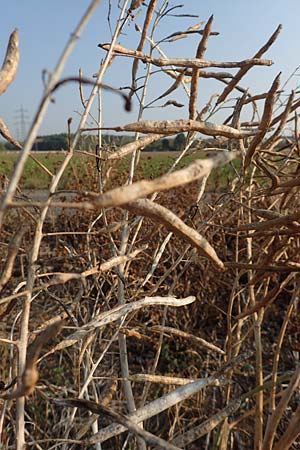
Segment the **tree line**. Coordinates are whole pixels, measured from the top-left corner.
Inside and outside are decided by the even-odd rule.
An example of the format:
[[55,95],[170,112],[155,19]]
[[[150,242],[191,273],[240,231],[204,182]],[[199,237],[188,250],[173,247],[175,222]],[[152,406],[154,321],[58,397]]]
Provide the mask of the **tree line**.
[[[74,135],[68,135],[64,132],[59,134],[54,134],[42,136],[38,136],[33,146],[33,150],[38,151],[67,151]],[[184,133],[180,133],[173,138],[164,138],[156,142],[151,144],[144,149],[147,151],[179,151],[183,149],[186,141],[186,137]],[[133,136],[105,134],[102,137],[102,142],[104,146],[108,146],[119,147],[133,141]],[[79,141],[77,147],[79,149],[89,151],[95,148],[97,141],[97,135],[89,135],[87,136],[82,136]],[[0,142],[0,151],[9,151],[18,150],[15,146],[8,142]]]

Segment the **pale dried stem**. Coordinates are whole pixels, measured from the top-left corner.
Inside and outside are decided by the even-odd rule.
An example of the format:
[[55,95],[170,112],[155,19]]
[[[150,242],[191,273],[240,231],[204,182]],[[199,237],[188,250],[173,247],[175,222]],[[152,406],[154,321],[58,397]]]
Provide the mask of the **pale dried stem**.
[[[106,416],[120,424],[141,438],[150,445],[163,450],[181,450],[177,447],[160,438],[147,431],[143,430],[141,426],[132,421],[130,416],[125,416],[115,412],[115,411],[108,407],[97,403],[86,400],[76,399],[53,399],[52,402],[58,405],[69,407],[73,407],[82,408],[87,410],[93,413],[98,415],[102,415]],[[86,441],[89,442],[90,438]]]
[[12,275],[14,266],[15,260],[17,256],[22,239],[27,229],[26,227],[21,227],[15,234],[11,240],[8,246],[7,252],[7,256],[5,262],[0,278],[0,292],[10,279]]
[[276,432],[280,421],[282,418],[285,412],[289,402],[292,396],[298,387],[300,382],[300,366],[295,371],[293,377],[292,377],[288,386],[283,393],[280,401],[270,417],[267,426],[265,434],[264,439],[262,450],[272,450]]
[[231,402],[223,409],[217,413],[212,416],[201,424],[190,429],[186,432],[178,436],[174,439],[171,442],[181,448],[185,447],[201,437],[206,435],[218,426],[226,419],[231,415],[236,413],[240,407],[242,402],[240,399],[238,399]]
[[[256,386],[261,386],[263,382],[262,346],[261,333],[261,325],[263,317],[263,310],[259,310],[259,312],[254,314],[253,320],[255,345],[255,357],[256,363],[255,368],[256,382]],[[254,443],[254,450],[262,450],[263,434],[263,392],[261,391],[255,395],[256,405]],[[253,180],[255,169],[251,173],[251,178],[249,182],[248,203],[248,221],[250,224],[252,220],[251,211],[251,192],[254,186]],[[247,239],[247,258],[250,263],[253,257],[253,240],[251,234]],[[249,286],[249,302],[251,307],[254,307],[256,303],[256,299],[254,287],[251,283]],[[251,268],[248,272],[248,284],[254,275]]]
[[281,135],[285,127],[288,118],[291,112],[291,110],[295,95],[294,91],[293,90],[289,97],[288,101],[284,110],[279,124],[277,128],[273,134],[264,142],[264,148],[266,149],[270,149],[276,143],[277,137],[278,139]]
[[[298,285],[293,293],[290,303],[280,330],[280,332],[276,346],[274,357],[273,367],[272,372],[272,382],[273,384],[271,392],[270,403],[270,414],[274,411],[276,406],[275,402],[276,390],[277,378],[277,374],[280,356],[283,342],[286,332],[294,307],[298,300],[300,290],[300,286]],[[270,426],[271,416],[269,416],[266,433]],[[297,280],[297,278],[294,279]]]
[[[195,381],[176,389],[172,392],[160,398],[149,403],[144,407],[139,409],[133,414],[128,416],[131,420],[137,423],[141,422],[160,413],[186,399],[209,386],[219,386],[224,384],[223,378],[226,372],[242,362],[250,354],[243,354],[221,369],[216,373],[204,379]],[[91,445],[97,442],[103,442],[125,431],[125,428],[117,424],[113,424],[101,430],[97,435],[92,436],[88,441]]]
[[40,126],[44,117],[49,104],[51,100],[49,93],[58,80],[62,72],[66,62],[72,51],[80,35],[99,4],[101,0],[93,0],[81,20],[79,24],[71,35],[69,40],[53,72],[52,73],[44,95],[34,119],[31,128],[24,144],[23,149],[19,156],[13,173],[10,180],[7,190],[0,206],[0,230],[2,226],[3,215],[7,205],[12,199],[22,174],[24,166],[37,135]]
[[[148,29],[154,13],[157,0],[150,0],[149,6],[148,6],[144,23],[140,40],[136,51],[140,53],[143,49],[145,42],[147,34]],[[133,95],[136,87],[136,76],[138,68],[138,59],[135,59],[133,63],[132,70],[132,85],[130,95],[131,96]]]
[[299,404],[295,412],[290,421],[287,429],[281,438],[275,445],[272,450],[286,450],[290,449],[292,445],[300,434],[300,406]]
[[[254,65],[263,66],[270,66],[274,63],[270,60],[266,60],[255,58],[250,59],[236,62],[224,62],[210,61],[200,60],[196,58],[185,59],[183,58],[153,58],[148,55],[138,51],[129,50],[119,45],[113,47],[113,51],[116,56],[132,57],[136,59],[139,59],[145,62],[150,63],[159,67],[172,66],[183,67],[192,68],[199,68],[197,69],[213,67],[224,68],[237,68],[247,66],[256,66]],[[107,51],[111,48],[111,44],[102,44],[98,46]]]
[[90,332],[103,327],[110,323],[118,321],[124,316],[134,311],[137,311],[145,307],[152,306],[166,306],[179,307],[189,305],[195,301],[195,297],[191,296],[184,299],[177,299],[173,297],[145,297],[144,299],[118,306],[104,313],[95,316],[93,320],[87,323],[77,331],[67,337],[60,343],[52,349],[50,353],[72,346],[77,342],[87,336]]

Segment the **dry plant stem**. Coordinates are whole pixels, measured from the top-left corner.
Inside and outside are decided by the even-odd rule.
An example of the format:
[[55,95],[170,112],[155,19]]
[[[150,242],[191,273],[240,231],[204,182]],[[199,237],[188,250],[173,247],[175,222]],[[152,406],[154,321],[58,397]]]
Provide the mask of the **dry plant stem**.
[[[138,409],[135,413],[128,416],[132,421],[137,423],[141,422],[160,413],[186,399],[209,386],[220,386],[224,384],[223,378],[226,373],[234,367],[249,357],[249,353],[244,353],[213,375],[203,380],[197,380],[188,384],[188,385],[179,387],[172,392],[158,399],[151,402],[142,408]],[[103,442],[125,431],[124,427],[117,424],[113,424],[101,430],[97,435],[91,437],[86,443],[93,444],[97,442]]]
[[232,160],[237,155],[233,152],[222,152],[222,153],[214,157],[195,161],[188,166],[175,172],[161,176],[161,177],[149,181],[145,180],[139,181],[127,186],[119,187],[105,193],[94,200],[94,206],[102,208],[104,207],[119,206],[126,204],[132,201],[159,191],[169,190],[169,189],[186,184],[201,178],[209,174],[212,169],[223,165]]
[[[145,19],[141,36],[140,41],[137,48],[137,52],[140,53],[143,49],[145,42],[147,34],[148,29],[153,16],[153,15],[157,1],[158,0],[150,0],[149,6],[148,6]],[[139,62],[137,58],[135,58],[133,63],[132,70],[132,83],[130,95],[131,96],[134,94],[136,86],[136,76],[138,68],[138,62]]]
[[11,301],[18,298],[31,294],[44,291],[51,287],[59,284],[63,284],[75,279],[82,280],[87,277],[105,272],[119,265],[127,262],[136,257],[140,252],[145,250],[145,246],[144,248],[135,250],[127,255],[114,257],[103,263],[80,273],[62,273],[64,272],[48,273],[39,275],[39,278],[52,275],[53,277],[49,282],[44,284],[43,287],[37,287],[30,290],[32,291],[27,290],[20,292],[12,294],[6,297],[3,297],[0,301],[0,305]]
[[[256,385],[260,387],[263,383],[262,347],[261,336],[261,324],[263,317],[263,310],[258,311],[260,312],[254,314],[253,320],[254,324],[255,353],[256,359]],[[256,408],[255,423],[254,446],[254,450],[262,450],[263,430],[263,392],[261,391],[256,394]],[[251,213],[251,192],[253,188],[253,180],[255,169],[251,172],[251,177],[249,182],[248,203],[248,221],[250,224],[252,220]],[[247,257],[249,262],[252,262],[253,252],[253,241],[250,235],[247,239]],[[249,286],[249,295],[250,305],[253,306],[256,304],[254,287],[251,283]],[[248,272],[248,283],[253,277],[253,273],[251,269]]]
[[[79,398],[83,397],[85,393],[88,395],[88,391],[87,390],[89,385],[93,379],[93,375],[95,371],[107,353],[112,343],[117,337],[122,326],[123,326],[125,319],[125,315],[121,320],[119,326],[110,339],[105,348],[95,363],[93,363],[91,368],[88,374],[86,374],[86,378],[82,387],[79,393]],[[73,421],[76,413],[77,408],[74,408],[70,417],[69,421],[70,425]],[[91,340],[93,340],[95,336],[91,335]],[[76,437],[79,438],[79,435]],[[78,434],[82,435],[81,433]]]
[[[253,66],[243,66],[229,83],[220,96],[217,103],[219,104],[225,101],[227,97],[230,93],[235,87],[238,83],[251,68]],[[276,30],[272,35],[265,45],[254,55],[254,58],[261,58],[264,53],[268,50],[275,41],[280,33],[282,29],[282,25],[280,24]]]
[[[68,164],[72,157],[74,149],[80,134],[80,130],[84,125],[89,113],[94,97],[96,94],[98,89],[98,85],[101,81],[109,61],[110,57],[110,53],[109,51],[99,73],[95,86],[93,89],[84,113],[81,119],[78,130],[71,145],[70,151],[53,181],[50,188],[50,193],[55,192],[58,184]],[[51,199],[50,196],[42,212],[36,231],[35,240],[31,257],[30,270],[27,278],[30,280],[29,293],[32,289],[34,280],[34,264],[37,259],[42,236],[42,231],[43,223],[47,214]],[[99,3],[99,1],[93,1],[85,14],[71,40],[70,43],[61,59],[64,60],[70,51],[70,47],[74,45],[73,40],[78,36],[89,19],[92,15]],[[119,21],[113,38],[113,42],[117,39],[121,26],[121,19],[125,13],[125,4],[124,7],[121,12]],[[28,329],[28,322],[30,307],[30,301],[25,300],[24,311],[26,308],[26,314],[23,315],[26,319]],[[56,79],[51,78],[48,88],[50,92],[57,79],[59,70],[56,70]],[[27,341],[27,333],[23,338]],[[38,112],[39,121],[42,118]],[[45,104],[47,100],[47,96],[45,96]],[[26,144],[25,145],[23,151],[24,153]],[[35,129],[35,125],[33,125],[33,129]],[[29,136],[33,135],[31,132]],[[58,64],[61,70],[60,64]]]
[[158,265],[167,245],[174,233],[170,232],[165,238],[163,242],[160,244],[159,248],[155,253],[151,267],[149,271],[141,284],[140,289],[150,280]]
[[23,237],[28,228],[22,226],[19,231],[17,231],[11,240],[8,246],[7,255],[3,269],[0,278],[0,292],[10,279],[12,275],[14,265],[17,254]]
[[289,97],[288,101],[284,110],[279,124],[276,130],[269,139],[268,138],[264,144],[264,148],[267,149],[272,147],[272,146],[276,141],[276,139],[280,137],[285,127],[287,121],[290,114],[295,95],[295,94],[293,90]]
[[280,401],[276,408],[273,412],[269,419],[265,434],[264,439],[262,450],[272,450],[275,437],[278,425],[283,416],[285,412],[289,402],[292,396],[298,387],[300,382],[300,366],[295,371],[293,376],[288,386],[283,393]]
[[262,300],[255,302],[255,304],[247,309],[241,313],[237,315],[237,319],[242,319],[246,317],[254,314],[261,311],[264,308],[268,306],[268,307],[275,301],[277,297],[282,291],[289,283],[294,277],[294,273],[290,273],[280,284],[279,286],[276,286],[272,289],[264,296]]
[[[189,117],[191,120],[195,120],[197,115],[197,103],[199,80],[199,69],[195,68],[193,70],[192,68],[191,83],[190,97],[189,108]],[[210,35],[213,21],[213,14],[209,19],[204,29],[203,35],[198,47],[196,54],[196,58],[202,60],[206,51],[207,47],[208,40]]]
[[11,33],[9,41],[5,58],[2,67],[0,71],[0,96],[2,95],[13,81],[15,77],[17,71],[19,60],[19,44],[18,29],[16,29]]
[[140,425],[138,425],[128,417],[115,412],[115,411],[108,407],[101,404],[90,401],[79,399],[55,399],[51,401],[58,405],[69,407],[73,407],[82,408],[87,410],[95,414],[99,415],[103,415],[117,422],[140,437],[146,442],[152,446],[164,450],[180,450],[177,446],[173,445],[162,439],[142,429]]
[[3,119],[0,116],[0,135],[10,143],[20,149],[22,148],[21,144],[13,137],[11,133]]
[[240,398],[229,403],[225,408],[214,415],[199,425],[192,428],[183,434],[178,436],[170,442],[174,443],[173,444],[183,448],[201,437],[206,435],[218,426],[220,425],[220,423],[236,412],[240,407],[242,402]]
[[299,404],[295,412],[290,421],[287,429],[284,434],[278,442],[277,442],[273,448],[273,450],[289,450],[299,435],[300,433],[300,406]]
[[28,135],[24,144],[23,149],[17,161],[14,171],[12,175],[5,195],[0,206],[0,230],[2,226],[3,215],[7,205],[12,199],[22,174],[24,166],[37,134],[48,106],[51,100],[48,94],[58,80],[62,72],[66,62],[72,51],[80,35],[99,4],[101,0],[93,0],[75,30],[72,34],[51,76],[43,98],[41,102],[32,124]]
[[218,257],[215,251],[208,241],[195,230],[187,225],[173,213],[168,209],[149,200],[143,199],[145,200],[140,200],[124,205],[123,207],[137,214],[151,218],[157,223],[162,223],[168,228],[198,250],[200,254],[210,259],[218,269],[224,270],[224,264]]
[[60,343],[53,348],[49,353],[54,353],[54,352],[71,346],[80,340],[86,337],[90,332],[103,327],[110,323],[116,322],[126,315],[134,311],[136,311],[149,306],[166,306],[179,307],[189,305],[195,301],[195,297],[191,296],[183,299],[177,299],[173,297],[145,297],[144,299],[122,305],[119,305],[111,310],[96,316],[93,320],[89,322],[72,334],[68,336]]
[[[129,371],[127,357],[127,351],[126,336],[119,335],[119,341],[121,364],[122,371],[127,378],[129,375]],[[147,30],[154,12],[156,0],[151,0],[148,7],[139,45],[139,49],[142,49],[147,35]],[[141,120],[144,109],[144,105],[150,77],[151,69],[151,64],[147,64],[147,71],[139,107],[138,120]],[[131,160],[129,177],[128,178],[128,184],[131,185],[133,181],[134,173],[139,157],[139,146],[134,149]],[[133,412],[135,409],[135,403],[132,392],[131,383],[128,379],[125,382],[125,387],[127,390],[127,403],[131,408],[129,408],[129,412]],[[121,252],[125,252],[128,244],[129,236],[129,228],[125,226],[122,233]],[[138,60],[135,60],[133,64],[132,73],[132,85],[130,95],[133,95],[136,85],[136,81],[135,79],[138,66]],[[118,284],[119,294],[119,303],[124,301],[124,288],[123,283],[119,277]],[[151,38],[152,38],[157,25],[161,10],[165,7],[166,2],[163,2],[161,9],[158,13],[152,28]],[[138,221],[136,232],[131,241],[131,247],[132,249],[138,232],[142,224],[142,219]],[[138,443],[140,450],[146,450],[146,443],[139,438]],[[120,275],[125,276],[125,265],[119,266]],[[142,141],[151,139],[152,143],[158,139],[148,136]],[[137,132],[135,136],[137,144],[142,140],[138,141],[139,133]],[[128,214],[127,210],[123,219],[128,220]],[[154,46],[152,42],[150,52],[152,53]],[[123,356],[124,363],[122,360]]]
[[[270,405],[270,414],[274,412],[276,406],[275,401],[276,391],[277,377],[277,373],[280,355],[282,345],[283,341],[290,318],[296,302],[297,302],[300,290],[300,286],[298,285],[293,293],[291,300],[282,325],[277,343],[275,352],[274,356],[274,360],[272,374],[272,383],[273,383],[271,392]],[[270,415],[267,424],[267,427],[265,437],[265,441],[267,441],[266,435],[270,433],[273,428],[270,424],[272,416]]]
[[[265,60],[258,58],[254,58],[236,62],[224,62],[210,61],[200,60],[196,58],[184,59],[186,58],[153,58],[148,55],[141,52],[129,50],[119,45],[116,46],[114,46],[113,51],[115,55],[130,57],[143,60],[144,62],[151,63],[159,67],[172,66],[191,68],[192,69],[197,68],[199,69],[212,67],[225,68],[238,68],[247,66],[251,65],[252,66],[256,65],[263,66],[271,66],[274,62],[270,60]],[[100,44],[98,46],[107,51],[111,48],[111,44]]]
[[[100,0],[93,0],[81,20],[75,31],[71,36],[50,79],[43,99],[40,105],[21,153],[18,159],[12,176],[5,195],[0,206],[0,229],[2,225],[3,215],[7,204],[11,201],[22,173],[26,161],[37,134],[38,130],[50,101],[49,93],[57,81],[72,50],[78,38],[94,12],[98,6]],[[35,276],[35,266],[39,251],[40,244],[42,236],[42,227],[44,218],[47,212],[47,207],[46,207],[37,225],[35,237],[29,261],[29,269],[27,278],[26,289],[29,292],[24,300],[19,343],[18,347],[19,353],[19,366],[18,368],[20,376],[24,371],[26,362],[26,352],[28,337],[28,330],[31,299],[31,292],[33,287]],[[17,417],[16,422],[17,427],[16,446],[17,450],[24,450],[25,442],[24,407],[25,403],[23,397],[17,399],[16,412]]]

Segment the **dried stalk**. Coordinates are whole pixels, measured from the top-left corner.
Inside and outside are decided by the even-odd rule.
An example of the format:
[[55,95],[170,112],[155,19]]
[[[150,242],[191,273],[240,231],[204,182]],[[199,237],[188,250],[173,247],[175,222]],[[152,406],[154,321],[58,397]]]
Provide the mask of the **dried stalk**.
[[194,427],[190,429],[186,432],[178,436],[170,442],[174,443],[173,444],[183,448],[201,437],[206,435],[218,426],[223,421],[231,415],[237,412],[240,407],[242,402],[240,398],[229,403],[225,408],[214,415],[199,425]]
[[[6,206],[12,199],[21,176],[32,146],[37,135],[38,130],[46,111],[50,101],[50,96],[48,94],[56,83],[72,50],[78,38],[101,1],[93,0],[90,4],[75,30],[72,34],[59,60],[55,69],[50,78],[45,95],[40,105],[35,117],[30,131],[28,135],[22,151],[18,159],[5,195],[0,206],[0,229],[2,225],[3,216]],[[38,256],[39,248],[42,237],[42,229],[43,221],[47,213],[47,206],[41,215],[40,221],[37,226],[36,232],[30,257],[26,288],[28,292],[24,301],[20,335],[18,347],[19,353],[19,361],[18,365],[19,375],[24,372],[26,365],[26,354],[28,338],[28,332],[31,301],[32,300],[31,293],[33,287],[35,276],[35,266]],[[17,404],[16,408],[17,416],[16,422],[17,426],[17,450],[23,450],[25,444],[24,401],[24,397],[17,398]],[[54,187],[59,182],[60,176],[60,171],[53,183]]]
[[96,316],[94,319],[86,324],[77,331],[64,339],[61,343],[54,347],[50,353],[54,353],[56,351],[73,345],[81,339],[88,335],[92,331],[105,326],[110,323],[115,322],[131,312],[150,306],[157,306],[161,305],[165,306],[180,307],[193,303],[196,298],[191,296],[184,299],[178,299],[171,297],[145,297],[144,299],[118,306],[106,312]]
[[58,80],[62,72],[66,62],[72,51],[76,43],[78,38],[87,24],[100,2],[100,0],[93,0],[84,15],[79,24],[71,35],[69,40],[54,70],[51,75],[47,88],[34,119],[30,131],[24,144],[23,149],[19,156],[4,197],[0,205],[0,230],[2,226],[3,215],[7,205],[11,202],[17,186],[21,177],[25,163],[36,138],[38,131],[51,99],[48,94],[51,90]]
[[[140,53],[143,49],[145,42],[147,34],[148,29],[154,13],[157,0],[150,0],[149,6],[148,6],[145,19],[141,36],[136,52]],[[138,59],[135,59],[133,63],[132,70],[132,84],[130,93],[130,97],[134,94],[136,87],[136,76],[138,68]]]
[[[160,67],[171,66],[184,67],[194,69],[198,68],[199,69],[212,67],[225,68],[238,68],[246,66],[252,66],[256,65],[261,66],[270,66],[274,63],[270,60],[265,60],[258,58],[254,58],[246,60],[235,62],[224,62],[210,61],[200,60],[196,58],[184,59],[186,58],[153,58],[148,55],[138,51],[129,50],[119,45],[115,45],[113,49],[114,54],[117,56],[121,56],[132,57],[154,65]],[[106,43],[104,44],[100,44],[97,46],[107,51],[111,49],[111,45]]]
[[[160,398],[149,403],[142,408],[138,409],[135,413],[128,416],[132,421],[138,423],[143,421],[160,413],[186,399],[209,386],[219,386],[225,383],[223,378],[226,373],[244,360],[249,357],[249,353],[244,353],[232,361],[213,375],[210,376],[203,380],[197,380],[186,385],[180,387]],[[123,426],[117,424],[113,424],[105,428],[95,435],[88,439],[87,443],[92,444],[99,442],[103,442],[125,431]]]
[[15,260],[17,256],[22,239],[27,229],[26,227],[21,227],[15,234],[11,240],[8,246],[7,255],[3,269],[0,278],[0,292],[8,282],[12,276]]
[[162,439],[144,430],[138,425],[128,417],[115,412],[110,408],[101,404],[86,400],[80,399],[52,399],[51,402],[60,406],[71,407],[75,407],[79,408],[84,409],[98,415],[103,415],[111,419],[125,427],[129,430],[133,432],[138,436],[142,437],[147,443],[163,450],[180,450],[177,446],[173,445]]
[[291,446],[295,441],[299,435],[300,433],[300,406],[299,404],[291,420],[290,421],[287,429],[279,441],[277,442],[273,448],[273,450],[287,450],[291,448]]
[[22,149],[22,147],[20,143],[14,138],[10,132],[10,131],[5,123],[1,117],[0,118],[0,135],[10,143],[19,149]]
[[300,366],[295,371],[293,377],[292,377],[288,386],[284,391],[281,397],[281,399],[275,410],[273,412],[268,423],[265,434],[264,439],[262,450],[272,450],[276,432],[278,426],[281,419],[284,414],[288,404],[292,396],[298,387],[300,382]]

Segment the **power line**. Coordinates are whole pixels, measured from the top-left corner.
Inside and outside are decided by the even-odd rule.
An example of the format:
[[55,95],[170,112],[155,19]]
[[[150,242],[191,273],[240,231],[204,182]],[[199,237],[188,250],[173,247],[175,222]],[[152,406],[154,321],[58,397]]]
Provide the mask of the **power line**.
[[29,119],[28,110],[23,107],[23,105],[21,105],[19,109],[15,111],[15,122],[16,134],[17,138],[20,142],[24,142],[27,133],[27,129],[29,121]]

